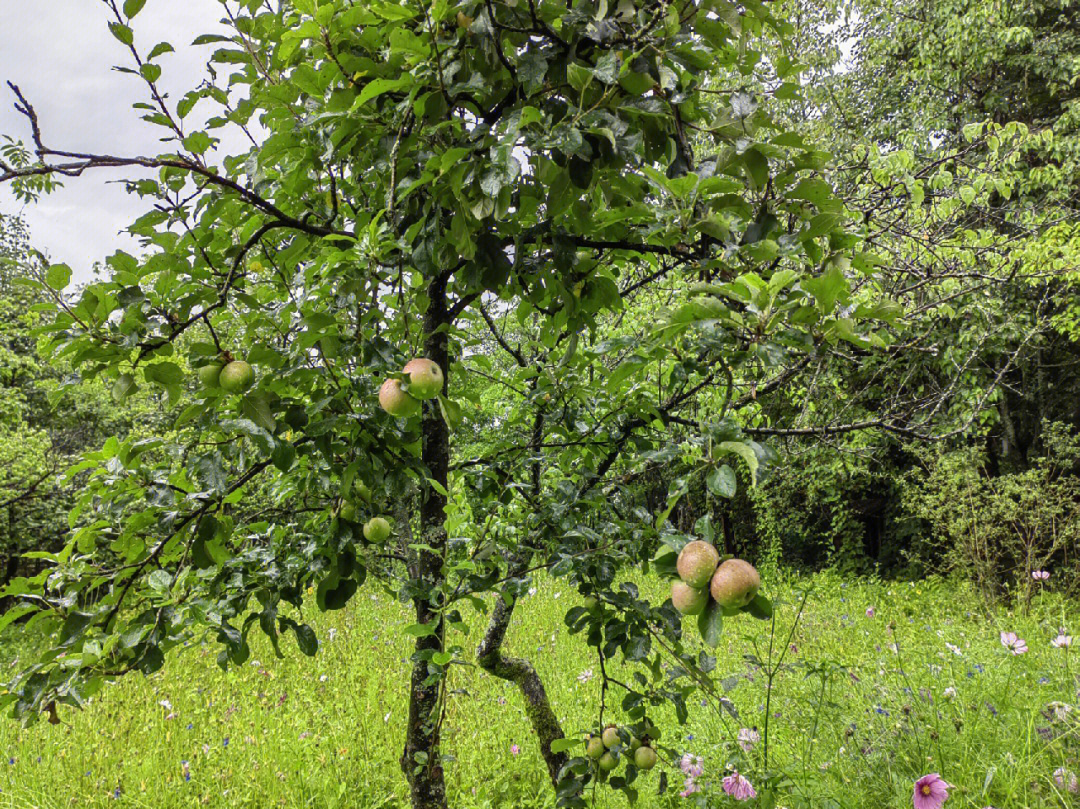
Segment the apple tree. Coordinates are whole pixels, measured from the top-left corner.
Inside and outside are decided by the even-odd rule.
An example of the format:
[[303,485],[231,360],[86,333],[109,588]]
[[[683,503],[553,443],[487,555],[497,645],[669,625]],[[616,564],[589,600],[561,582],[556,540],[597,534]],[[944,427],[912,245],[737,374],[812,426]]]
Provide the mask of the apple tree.
[[[110,440],[72,469],[89,480],[70,517],[71,539],[41,575],[14,581],[1,593],[17,600],[0,625],[22,618],[51,638],[49,649],[18,674],[0,703],[25,720],[84,702],[109,678],[159,669],[173,648],[195,637],[216,638],[222,667],[245,662],[253,629],[314,656],[319,642],[299,611],[306,598],[335,611],[376,577],[413,605],[415,642],[403,765],[414,807],[446,806],[440,739],[443,697],[467,616],[480,611],[488,622],[476,660],[522,690],[560,801],[580,805],[583,785],[596,776],[557,721],[532,665],[501,650],[516,601],[538,569],[566,577],[592,600],[565,617],[605,659],[617,654],[657,672],[661,654],[681,660],[691,686],[641,679],[623,686],[622,710],[644,726],[649,706],[670,699],[685,717],[687,687],[714,693],[707,656],[687,653],[672,605],[649,605],[616,575],[630,564],[671,574],[675,550],[690,539],[664,523],[695,478],[718,498],[734,494],[739,468],[752,479],[770,454],[739,428],[736,414],[791,379],[824,343],[881,344],[894,311],[873,286],[873,266],[824,175],[827,156],[775,122],[749,77],[781,100],[798,92],[794,56],[762,61],[761,41],[782,54],[789,26],[766,3],[515,0],[281,0],[221,0],[230,34],[198,37],[212,48],[206,81],[177,100],[158,86],[169,43],[141,42],[135,25],[146,0],[104,0],[110,28],[147,95],[135,108],[166,144],[161,154],[110,155],[53,145],[29,98],[10,85],[30,135],[0,151],[0,179],[28,200],[91,170],[123,168],[147,212],[129,227],[144,249],[108,257],[109,276],[72,293],[68,267],[49,266],[37,283],[50,300],[49,350],[88,378],[106,378],[120,399],[141,388],[156,391],[174,408],[174,428],[156,439]],[[402,371],[415,357],[436,363],[445,380],[440,395],[409,405],[416,378]],[[635,501],[633,485],[642,474],[679,467],[655,513]],[[715,609],[698,622],[706,641],[715,645],[723,616]],[[245,139],[243,151],[221,155],[224,131]],[[610,781],[633,795],[636,768]],[[380,391],[389,380],[398,404],[380,407]]]

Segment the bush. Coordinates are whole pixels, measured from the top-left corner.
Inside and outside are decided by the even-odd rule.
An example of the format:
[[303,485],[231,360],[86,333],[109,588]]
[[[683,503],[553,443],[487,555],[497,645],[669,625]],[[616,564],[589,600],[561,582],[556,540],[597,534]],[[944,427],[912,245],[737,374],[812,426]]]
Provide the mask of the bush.
[[1052,572],[1052,585],[1070,595],[1080,591],[1080,478],[1076,474],[1080,453],[1080,436],[1071,434],[1066,424],[1047,423],[1044,434],[1045,452],[1029,469],[993,477],[988,473],[982,451],[971,448],[925,457],[924,468],[907,474],[903,490],[904,508],[924,522],[927,529],[908,551],[911,558],[944,572],[957,572],[972,579],[988,601],[1013,593],[1028,603],[1039,583],[1031,574],[1042,569]]

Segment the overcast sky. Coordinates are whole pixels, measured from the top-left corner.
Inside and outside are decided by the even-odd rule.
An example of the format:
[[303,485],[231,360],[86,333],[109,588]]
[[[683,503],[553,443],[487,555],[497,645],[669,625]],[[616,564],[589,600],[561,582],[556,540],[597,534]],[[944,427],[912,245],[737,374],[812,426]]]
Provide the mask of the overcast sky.
[[[136,77],[112,70],[112,65],[130,66],[130,55],[107,29],[108,11],[101,0],[0,0],[0,135],[11,135],[29,144],[31,135],[25,119],[13,110],[11,92],[3,82],[10,81],[18,85],[39,114],[45,142],[50,148],[125,155],[156,154],[163,151],[157,132],[165,131],[141,121],[131,103],[145,100],[145,85]],[[78,178],[65,179],[65,187],[27,207],[17,202],[6,187],[0,187],[0,213],[21,213],[30,226],[33,243],[54,261],[70,264],[76,281],[89,281],[92,265],[119,248],[134,250],[133,240],[120,232],[147,208],[113,181],[132,172],[97,169]],[[189,46],[196,35],[216,29],[221,13],[218,0],[150,0],[134,20],[135,42],[144,53],[162,40],[170,42],[177,51],[155,60],[164,69],[159,85],[170,94],[171,104],[201,81],[211,48]]]

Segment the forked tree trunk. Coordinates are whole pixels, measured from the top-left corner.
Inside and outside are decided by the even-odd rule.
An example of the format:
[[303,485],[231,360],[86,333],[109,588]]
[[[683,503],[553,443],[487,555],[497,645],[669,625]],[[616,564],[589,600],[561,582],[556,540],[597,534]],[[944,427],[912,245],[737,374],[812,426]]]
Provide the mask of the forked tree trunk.
[[[503,656],[501,647],[517,600],[508,599],[505,591],[495,601],[495,606],[486,632],[477,652],[478,664],[493,676],[515,683],[525,700],[527,715],[539,742],[540,748],[553,786],[558,787],[559,773],[568,760],[566,754],[551,751],[551,743],[565,736],[549,701],[541,679],[528,660]],[[520,564],[521,569],[528,565],[526,561]]]
[[[409,783],[412,806],[416,809],[445,809],[447,802],[440,748],[441,679],[428,671],[431,654],[442,650],[444,626],[438,611],[440,597],[437,590],[441,582],[444,550],[446,543],[445,515],[446,497],[429,484],[423,487],[420,511],[420,544],[426,546],[419,551],[415,563],[414,578],[418,580],[422,592],[414,598],[416,623],[433,626],[434,634],[416,638],[415,657],[410,682],[409,713],[405,745],[401,765]],[[446,491],[449,465],[449,431],[439,412],[437,403],[433,401],[427,404],[423,418],[423,442],[422,459],[432,479]],[[446,330],[438,328],[447,322],[445,280],[436,280],[429,289],[430,305],[424,320],[424,355],[440,365],[448,382],[449,368]]]

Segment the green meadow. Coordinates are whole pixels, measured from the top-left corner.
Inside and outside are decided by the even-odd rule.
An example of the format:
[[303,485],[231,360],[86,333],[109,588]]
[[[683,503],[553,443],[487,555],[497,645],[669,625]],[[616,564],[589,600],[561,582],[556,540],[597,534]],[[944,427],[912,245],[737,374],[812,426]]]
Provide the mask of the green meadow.
[[[780,785],[778,805],[790,807],[910,807],[912,782],[923,773],[938,772],[955,787],[949,807],[1064,807],[1075,799],[1054,778],[1055,769],[1074,766],[1080,745],[1077,664],[1051,642],[1061,628],[1078,624],[1077,609],[1049,595],[1037,597],[1028,615],[1002,610],[987,614],[973,594],[951,583],[846,582],[825,574],[772,585],[777,625],[744,617],[728,620],[713,675],[725,691],[724,709],[694,704],[687,725],[679,726],[673,708],[653,712],[664,754],[658,767],[638,781],[640,806],[694,806],[704,797],[680,797],[683,779],[675,756],[688,753],[704,757],[703,783],[722,774],[735,755],[751,781],[764,773],[764,742],[743,754],[734,741],[739,728],[755,728],[764,737],[769,661],[779,663],[769,702],[769,767]],[[94,807],[401,807],[407,804],[398,759],[402,747],[410,639],[400,629],[411,620],[405,607],[369,589],[340,612],[305,616],[317,627],[322,647],[312,661],[287,647],[281,660],[261,637],[248,664],[225,673],[216,666],[214,645],[195,641],[152,677],[133,675],[106,687],[83,712],[63,711],[61,725],[0,723],[0,808]],[[554,800],[517,690],[475,668],[466,655],[452,668],[444,730],[452,807],[553,807]],[[558,580],[545,580],[518,608],[507,651],[534,660],[567,734],[582,734],[599,724],[599,664],[581,638],[567,633],[562,618],[581,598]],[[26,639],[13,630],[1,639],[5,661],[30,654]],[[600,787],[591,796],[597,806],[625,806],[625,796]],[[1002,631],[1016,632],[1029,651],[1013,655],[1000,641]],[[604,721],[619,721],[619,695],[608,692]],[[477,615],[469,637],[455,640],[466,650],[474,648],[482,621]],[[665,597],[662,582],[638,582],[657,601]],[[620,680],[634,675],[617,661],[609,661],[609,674]],[[662,798],[655,793],[664,772],[670,787]]]

